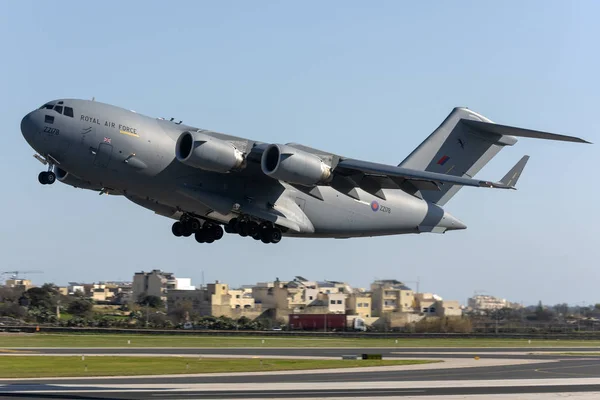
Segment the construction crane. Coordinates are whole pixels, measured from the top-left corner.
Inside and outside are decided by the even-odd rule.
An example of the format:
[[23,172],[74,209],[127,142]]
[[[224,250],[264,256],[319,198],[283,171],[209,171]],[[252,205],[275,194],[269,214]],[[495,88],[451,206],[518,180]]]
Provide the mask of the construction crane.
[[44,273],[42,272],[44,271],[35,270],[17,270],[13,271],[6,271],[0,272],[0,275],[6,275],[10,274],[11,275],[10,279],[18,279],[20,273],[21,274]]

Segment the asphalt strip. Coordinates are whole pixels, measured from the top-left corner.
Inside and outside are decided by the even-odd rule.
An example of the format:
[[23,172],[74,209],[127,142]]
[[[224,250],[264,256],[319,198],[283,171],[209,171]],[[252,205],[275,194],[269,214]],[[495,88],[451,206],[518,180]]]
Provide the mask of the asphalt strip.
[[[6,378],[0,379],[0,384],[4,381],[13,381],[18,380],[23,382],[32,381],[38,381],[41,379],[53,379],[57,384],[62,380],[74,381],[75,380],[121,380],[151,378],[170,378],[193,377],[223,377],[273,375],[290,375],[322,373],[331,373],[348,374],[368,372],[395,371],[448,369],[479,367],[487,367],[513,365],[535,364],[553,362],[558,362],[558,360],[536,360],[514,359],[448,359],[432,358],[432,360],[443,361],[438,363],[393,366],[369,367],[333,368],[310,370],[273,371],[265,372],[248,372],[226,373],[150,375],[110,376],[78,377],[74,377],[14,378]],[[214,358],[212,354],[204,358]],[[427,360],[422,357],[417,360]],[[402,357],[402,359],[411,359]]]

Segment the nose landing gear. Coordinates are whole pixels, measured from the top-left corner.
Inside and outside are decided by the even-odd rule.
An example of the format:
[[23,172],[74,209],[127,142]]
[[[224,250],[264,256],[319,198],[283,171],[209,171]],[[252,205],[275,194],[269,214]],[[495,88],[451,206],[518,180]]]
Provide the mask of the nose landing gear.
[[56,180],[56,176],[54,172],[52,171],[42,171],[38,176],[38,181],[43,185],[49,184],[53,184]]
[[51,156],[44,158],[36,154],[34,157],[40,161],[44,165],[48,164],[48,171],[43,171],[39,173],[38,178],[39,183],[43,185],[49,184],[53,184],[56,180],[56,175],[54,172],[54,167],[55,165]]

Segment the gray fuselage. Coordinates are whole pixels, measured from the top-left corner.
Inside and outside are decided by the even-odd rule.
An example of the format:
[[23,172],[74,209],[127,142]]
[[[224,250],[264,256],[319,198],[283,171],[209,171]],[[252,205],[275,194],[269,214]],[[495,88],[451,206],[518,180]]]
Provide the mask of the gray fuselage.
[[438,206],[399,189],[384,189],[385,200],[357,187],[358,196],[351,197],[327,185],[318,186],[322,200],[295,186],[266,176],[261,170],[260,163],[252,160],[251,153],[263,143],[247,139],[208,131],[204,133],[235,144],[247,157],[244,168],[234,172],[218,173],[188,166],[177,160],[175,152],[176,141],[183,132],[197,132],[198,128],[146,116],[125,109],[94,101],[63,99],[50,102],[25,116],[21,124],[22,133],[30,145],[43,157],[55,161],[61,173],[57,179],[73,186],[126,196],[130,200],[159,214],[177,219],[183,212],[218,223],[225,223],[243,213],[259,220],[268,220],[284,228],[284,234],[291,236],[320,237],[354,237],[442,231],[466,227]]

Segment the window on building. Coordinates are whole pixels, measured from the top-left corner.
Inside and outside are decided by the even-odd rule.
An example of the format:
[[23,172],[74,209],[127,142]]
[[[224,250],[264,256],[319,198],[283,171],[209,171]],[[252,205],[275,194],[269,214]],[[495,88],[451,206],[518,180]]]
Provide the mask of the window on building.
[[313,300],[313,296],[309,296],[309,300]]
[[238,295],[236,295],[236,298],[239,299],[241,297],[238,293]]
[[334,305],[332,304],[335,304],[335,300],[332,300],[331,299],[330,304]]
[[423,312],[428,312],[428,308],[426,306],[424,309],[423,307]]
[[337,304],[342,304],[342,300],[337,300]]
[[435,307],[431,307],[430,310],[431,313],[434,313],[436,311]]
[[222,290],[225,291],[226,289],[225,285],[224,287],[223,285]]

